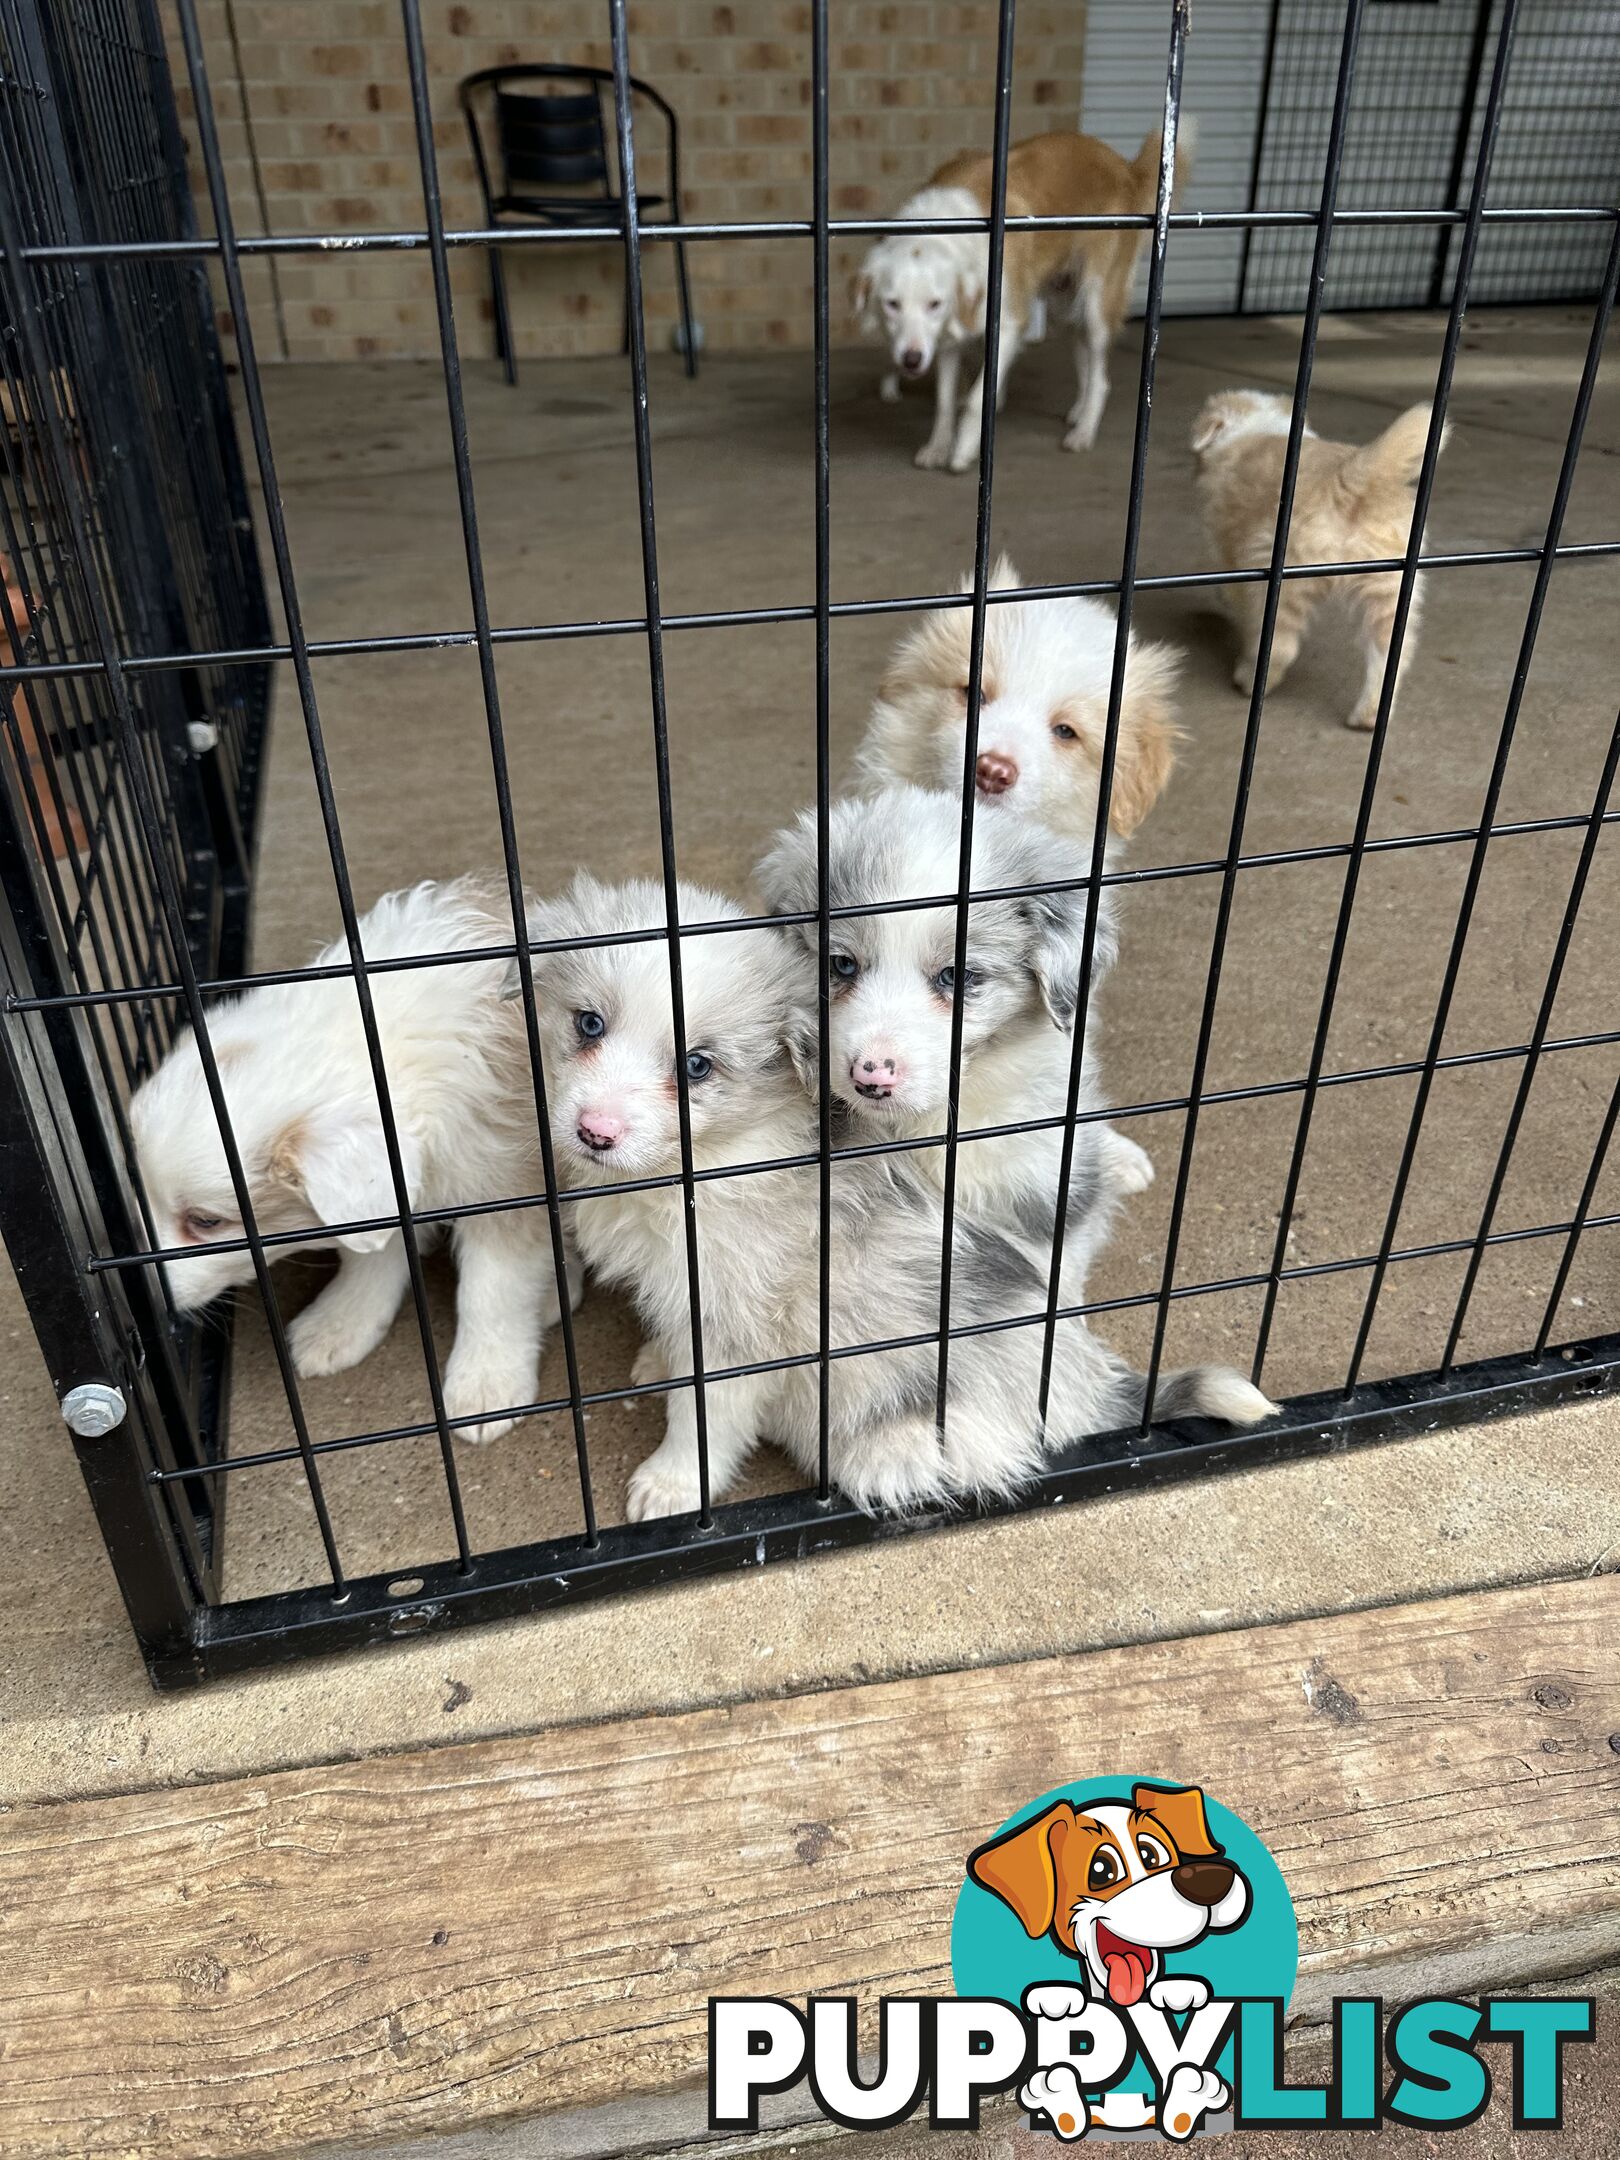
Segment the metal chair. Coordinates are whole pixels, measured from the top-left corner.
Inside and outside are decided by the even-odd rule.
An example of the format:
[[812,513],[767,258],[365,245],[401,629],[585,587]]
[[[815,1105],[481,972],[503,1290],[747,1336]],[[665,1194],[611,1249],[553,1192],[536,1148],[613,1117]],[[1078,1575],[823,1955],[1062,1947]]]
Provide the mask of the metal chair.
[[[467,121],[488,227],[536,222],[556,226],[624,224],[625,204],[616,187],[603,108],[605,86],[611,113],[612,71],[563,63],[519,63],[479,70],[461,80],[457,93]],[[508,383],[516,382],[516,364],[501,248],[493,243],[488,247],[497,349]],[[667,131],[669,176],[668,221],[680,223],[678,122],[669,104],[644,81],[631,77],[631,90],[661,114]],[[696,353],[684,242],[674,242],[686,374],[696,374]],[[515,93],[510,84],[536,80],[590,85],[583,93],[554,94]],[[486,146],[478,109],[484,92],[491,93],[488,108],[493,125],[493,158]],[[664,195],[637,191],[637,215],[667,204]],[[626,287],[623,350],[629,347],[629,291]],[[499,187],[492,184],[492,166],[499,166]],[[560,188],[581,190],[567,195],[548,191]]]

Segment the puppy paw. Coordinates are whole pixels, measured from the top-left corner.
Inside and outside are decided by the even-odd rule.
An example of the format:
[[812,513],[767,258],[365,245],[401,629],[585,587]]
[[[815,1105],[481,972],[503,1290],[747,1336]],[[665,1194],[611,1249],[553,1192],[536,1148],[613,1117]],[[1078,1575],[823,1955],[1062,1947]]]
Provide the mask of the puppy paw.
[[1128,1195],[1145,1191],[1154,1183],[1156,1172],[1152,1160],[1138,1144],[1122,1135],[1115,1135],[1108,1168],[1119,1192]]
[[1082,425],[1078,424],[1069,426],[1062,439],[1062,448],[1071,453],[1083,453],[1092,449],[1096,438],[1097,428],[1095,423]]
[[881,401],[887,404],[900,403],[902,394],[899,376],[893,371],[882,376],[879,387],[879,396]]
[[643,1343],[637,1354],[631,1369],[631,1383],[637,1387],[667,1380],[671,1377],[667,1361],[661,1345],[651,1340]]
[[1230,2104],[1230,2092],[1224,2081],[1215,2072],[1183,2063],[1173,2071],[1165,2089],[1159,2113],[1160,2127],[1166,2136],[1177,2142],[1184,2142],[1194,2134],[1207,2115],[1221,2112]]
[[1234,667],[1231,680],[1233,689],[1244,696],[1251,696],[1253,691],[1255,676],[1254,664],[1251,660],[1241,659]]
[[1061,2063],[1035,2071],[1019,2090],[1019,2103],[1032,2115],[1044,2115],[1060,2139],[1069,2142],[1084,2138],[1090,2126],[1089,2108],[1076,2072],[1070,2065]]
[[948,462],[951,473],[960,474],[973,468],[977,465],[979,457],[979,443],[975,441],[970,444],[958,443],[953,447]]
[[932,1422],[919,1420],[914,1427],[904,1426],[870,1436],[864,1445],[862,1460],[840,1466],[836,1479],[844,1494],[864,1512],[904,1514],[946,1498],[950,1488],[941,1442]]
[[1025,2012],[1032,2017],[1056,2020],[1065,2020],[1083,2015],[1087,2007],[1088,1998],[1084,1986],[1063,1983],[1046,1983],[1032,1986],[1025,1991],[1022,2002]]
[[[479,1417],[484,1412],[505,1413],[535,1398],[538,1365],[520,1369],[509,1358],[462,1352],[459,1346],[453,1351],[445,1369],[443,1390],[446,1414],[450,1419]],[[510,1431],[518,1419],[509,1414],[496,1414],[456,1429],[456,1438],[476,1444],[488,1444]]]
[[315,1378],[343,1372],[358,1364],[379,1345],[389,1329],[387,1320],[380,1328],[358,1329],[353,1314],[339,1306],[328,1305],[325,1297],[317,1297],[286,1327],[287,1342],[295,1370],[300,1378]]
[[930,470],[944,469],[950,458],[950,445],[930,439],[915,453],[914,462],[919,469]]
[[1345,726],[1353,731],[1370,732],[1375,729],[1377,720],[1377,707],[1375,703],[1372,707],[1358,707],[1346,717]]
[[670,1462],[661,1448],[642,1463],[630,1477],[627,1500],[627,1519],[633,1523],[664,1517],[697,1512],[701,1498],[696,1460]]
[[1210,1989],[1204,1980],[1194,1975],[1172,1976],[1157,1980],[1148,1990],[1148,2001],[1161,2010],[1178,2014],[1203,2008],[1210,1999]]

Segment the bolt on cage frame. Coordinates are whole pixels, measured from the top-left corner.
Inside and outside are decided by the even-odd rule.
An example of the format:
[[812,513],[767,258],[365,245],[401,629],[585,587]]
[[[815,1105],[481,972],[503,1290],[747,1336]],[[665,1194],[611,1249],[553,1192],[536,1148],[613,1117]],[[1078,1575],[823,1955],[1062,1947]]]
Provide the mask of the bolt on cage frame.
[[[827,1396],[833,1358],[936,1343],[943,1418],[952,1341],[1017,1325],[1043,1328],[1042,1403],[1059,1321],[1137,1307],[1153,1313],[1147,1404],[1137,1431],[1090,1437],[1057,1456],[1017,1507],[1377,1440],[1617,1384],[1620,1336],[1551,1347],[1555,1319],[1582,1236],[1620,1221],[1594,1205],[1620,1108],[1618,1080],[1568,1219],[1504,1231],[1495,1217],[1539,1060],[1561,1050],[1620,1043],[1620,1030],[1554,1038],[1553,1005],[1620,766],[1620,719],[1589,810],[1501,824],[1495,819],[1553,567],[1620,555],[1620,540],[1565,544],[1561,532],[1620,272],[1617,206],[1488,207],[1486,195],[1519,7],[1505,0],[1478,94],[1477,146],[1462,199],[1426,210],[1338,209],[1337,196],[1366,0],[1347,0],[1317,205],[1211,215],[1170,209],[1189,6],[1169,0],[1162,157],[1152,214],[1031,218],[1006,215],[1015,0],[999,0],[990,216],[928,229],[988,232],[987,342],[973,578],[968,593],[832,601],[829,255],[835,238],[896,230],[894,221],[829,217],[828,0],[811,8],[811,219],[639,226],[625,0],[608,0],[623,227],[452,231],[443,218],[419,0],[401,0],[402,39],[424,194],[424,229],[393,233],[239,236],[234,228],[195,0],[176,0],[215,237],[197,233],[153,0],[0,0],[0,251],[4,272],[3,369],[15,437],[0,512],[27,605],[0,673],[1,924],[0,1219],[59,1395],[96,1381],[120,1390],[123,1422],[76,1445],[153,1681],[174,1686],[273,1659],[896,1534],[913,1523],[862,1516],[828,1476]],[[829,905],[830,641],[835,619],[967,607],[971,656],[957,889],[897,907],[955,907],[956,984],[965,974],[971,855],[982,654],[989,606],[1098,592],[1118,600],[1097,820],[1087,878],[996,893],[1086,892],[1077,1013],[1089,1009],[1102,888],[1168,877],[1219,880],[1193,1066],[1183,1094],[1080,1114],[1084,1027],[1076,1024],[1065,1115],[972,1133],[957,1128],[963,993],[953,999],[947,1129],[929,1138],[835,1148],[827,1065],[831,922],[858,910]],[[578,1534],[489,1553],[470,1546],[446,1407],[421,1273],[420,1228],[493,1207],[543,1208],[560,1265],[564,1206],[624,1185],[558,1189],[535,1007],[531,945],[495,658],[503,643],[599,636],[646,639],[666,920],[663,928],[565,943],[665,942],[676,1030],[680,1172],[637,1182],[683,1189],[694,1352],[687,1377],[583,1391],[569,1314],[560,1316],[568,1394],[511,1409],[571,1417],[581,1493]],[[470,1208],[411,1209],[370,985],[389,969],[466,963],[466,951],[373,963],[365,956],[311,670],[315,657],[447,648],[477,651],[513,938],[476,956],[517,962],[544,1188]],[[473,630],[317,640],[304,631],[242,273],[248,259],[332,247],[426,250],[431,268]],[[629,619],[498,626],[489,617],[449,270],[451,248],[541,245],[614,240],[625,248],[644,613]],[[331,1231],[400,1228],[432,1405],[429,1421],[312,1440],[267,1271],[279,1248],[309,1233],[258,1230],[208,1038],[209,998],[257,982],[354,981],[398,1211]],[[814,288],[815,591],[809,604],[665,615],[661,603],[641,270],[643,244],[738,235],[810,242]],[[1152,242],[1123,546],[1118,579],[989,591],[999,305],[1006,233],[1035,229],[1145,228]],[[1265,570],[1144,575],[1137,562],[1167,246],[1174,230],[1209,223],[1312,234],[1312,258],[1274,544]],[[675,926],[677,861],[664,682],[665,634],[769,622],[814,624],[818,895],[813,913]],[[1406,225],[1445,232],[1452,287],[1409,544],[1387,563],[1286,563],[1287,538],[1331,250],[1339,229]],[[1422,541],[1477,246],[1487,225],[1602,224],[1609,247],[1552,503],[1541,545],[1424,554]],[[1262,582],[1262,629],[1224,856],[1139,871],[1105,869],[1105,839],[1135,593]],[[294,1446],[225,1455],[228,1337],[176,1325],[134,1164],[124,1103],[185,1020],[194,1027],[254,1270],[293,1423]],[[821,963],[819,1147],[790,1161],[696,1168],[685,1079],[682,942],[766,923],[815,923]],[[1368,572],[1400,575],[1395,625],[1352,836],[1344,843],[1245,853],[1245,824],[1283,580]],[[1506,562],[1535,565],[1522,636],[1479,820],[1462,829],[1374,839],[1371,813],[1417,573]],[[1252,1371],[1260,1379],[1283,1284],[1343,1272],[1366,1281],[1343,1387],[1293,1402],[1253,1434],[1152,1421],[1172,1304],[1234,1289],[1263,1294]],[[694,1197],[705,1178],[816,1167],[822,1226],[818,1349],[740,1368],[706,1369]],[[1304,1076],[1215,1091],[1205,1085],[1228,930],[1240,872],[1302,861],[1342,864],[1343,883]],[[1329,1072],[1326,1051],[1361,871],[1369,855],[1401,847],[1465,848],[1467,870],[1432,1028],[1420,1058]],[[942,1283],[938,1329],[861,1345],[830,1345],[827,1220],[836,1158],[922,1147],[944,1148]],[[248,974],[245,937],[268,670],[290,659],[349,953],[346,965]],[[1530,1039],[1491,1050],[1444,1054],[1446,1023],[1491,839],[1567,829],[1583,838]],[[1058,1127],[1063,1141],[1044,1310],[968,1327],[950,1318],[951,1225],[958,1146],[993,1133]],[[1078,1124],[1180,1110],[1186,1117],[1157,1289],[1065,1308],[1058,1292]],[[1289,1168],[1269,1267],[1212,1282],[1176,1279],[1201,1108],[1272,1095],[1298,1102]],[[1286,1256],[1314,1110],[1322,1090],[1398,1076],[1418,1082],[1376,1250],[1301,1266]],[[457,1557],[362,1578],[346,1574],[322,1487],[324,1455],[426,1435],[437,1437]],[[1400,1247],[1399,1226],[1432,1084],[1443,1069],[1516,1060],[1521,1076],[1474,1235]],[[704,1391],[718,1379],[811,1363],[819,1370],[821,1467],[814,1490],[714,1506],[709,1485]],[[693,1387],[703,1498],[697,1516],[609,1526],[598,1520],[584,1416],[590,1405]],[[327,1584],[234,1601],[221,1595],[222,1502],[232,1473],[279,1462],[302,1466],[330,1573]],[[1467,1256],[1464,1280],[1440,1368],[1393,1382],[1362,1380],[1367,1340],[1389,1268],[1442,1254]],[[1455,1353],[1486,1251],[1526,1239],[1561,1241],[1555,1281],[1533,1340],[1522,1352],[1463,1367]],[[207,267],[223,281],[285,634],[271,631],[211,315]],[[48,840],[51,812],[88,842],[59,867]]]

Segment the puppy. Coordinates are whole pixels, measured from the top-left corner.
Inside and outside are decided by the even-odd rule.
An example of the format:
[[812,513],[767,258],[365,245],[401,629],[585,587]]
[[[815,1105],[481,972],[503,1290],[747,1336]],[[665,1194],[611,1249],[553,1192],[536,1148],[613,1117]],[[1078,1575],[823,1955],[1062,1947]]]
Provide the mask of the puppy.
[[[979,811],[1019,811],[1090,848],[1095,825],[1116,631],[1114,613],[1084,597],[1011,603],[987,608],[976,773]],[[970,609],[932,612],[902,640],[890,660],[855,766],[855,786],[868,792],[898,781],[959,793],[963,775],[971,630]],[[1171,775],[1179,733],[1170,710],[1182,656],[1169,646],[1144,642],[1130,634],[1109,806],[1109,827],[1121,840],[1135,832]],[[1005,554],[991,571],[992,590],[1016,590],[1023,581]]]
[[[409,1285],[403,1238],[397,1227],[327,1236],[322,1225],[398,1214],[353,980],[267,984],[211,1009],[207,1023],[259,1230],[308,1232],[272,1255],[338,1246],[338,1274],[288,1326],[289,1349],[300,1376],[336,1373],[357,1364],[383,1341]],[[514,1197],[539,1190],[541,1174],[533,1085],[520,1010],[500,996],[506,963],[494,960],[374,973],[371,986],[411,1206],[424,1209]],[[254,1273],[247,1251],[211,1252],[214,1242],[242,1237],[241,1216],[193,1034],[188,1031],[130,1106],[139,1164],[160,1245],[196,1249],[164,1267],[177,1309],[193,1313]],[[443,1378],[447,1414],[472,1417],[534,1400],[545,1326],[559,1313],[546,1211],[526,1208],[455,1219],[450,1234],[458,1269],[458,1328]],[[386,895],[360,920],[362,947],[369,961],[511,943],[511,914],[473,881],[425,883]],[[510,1429],[512,1418],[492,1415],[463,1434],[487,1441]],[[316,955],[316,966],[347,966],[348,947],[340,940]]]
[[[971,883],[976,891],[1073,880],[1071,889],[1014,900],[977,901],[970,906],[959,1094],[960,1131],[1065,1116],[1084,929],[1088,850],[1037,825],[1012,818],[987,818],[975,825]],[[957,913],[953,906],[839,917],[832,926],[829,1086],[852,1140],[921,1138],[945,1130]],[[829,829],[831,906],[867,907],[952,893],[959,877],[960,809],[954,797],[911,787],[891,787],[870,798],[835,803]],[[956,1169],[957,1202],[967,1213],[1000,1227],[1034,1253],[1048,1252],[1055,1224],[1062,1133],[1047,1129],[960,1143]],[[1121,1198],[1152,1183],[1153,1166],[1137,1144],[1096,1119],[1076,1126],[1065,1242],[1063,1302],[1080,1302],[1088,1261],[1101,1249]],[[816,819],[808,812],[777,839],[758,872],[761,891],[773,911],[798,913],[816,907]],[[1093,982],[1100,982],[1116,955],[1115,915],[1107,887],[1098,906]],[[1103,1107],[1096,1059],[1088,1036],[1077,1109],[1083,1114]],[[917,1176],[942,1186],[946,1151],[934,1146],[910,1154]],[[808,923],[800,934],[813,949],[817,926]]]
[[[936,363],[936,417],[931,435],[914,460],[924,469],[966,470],[978,458],[983,392],[982,373],[957,413],[961,347],[984,333],[989,234],[888,234],[870,250],[853,286],[852,299],[860,327],[886,337],[897,373],[920,378]],[[1107,357],[1127,306],[1135,262],[1148,237],[1146,229],[1007,232],[1003,259],[997,405],[1004,403],[1008,373],[1022,345],[1036,336],[1043,297],[1062,298],[1076,333],[1077,398],[1067,417],[1063,446],[1075,452],[1092,446],[1108,395]],[[1007,216],[1151,213],[1156,201],[1162,137],[1155,131],[1130,162],[1096,138],[1074,133],[1041,134],[1013,146],[1008,158]],[[982,153],[963,153],[946,162],[896,213],[905,220],[987,219],[992,203],[992,158]],[[1183,121],[1175,181],[1184,182],[1192,150],[1192,122]],[[884,397],[897,394],[897,375],[885,378]]]
[[[1365,447],[1327,441],[1304,429],[1286,558],[1290,564],[1404,556],[1415,509],[1415,488],[1430,424],[1431,406],[1415,404]],[[1265,568],[1272,557],[1291,407],[1288,397],[1238,389],[1211,397],[1202,408],[1192,433],[1203,522],[1224,569]],[[1313,611],[1328,596],[1348,606],[1356,621],[1365,661],[1364,683],[1346,724],[1365,731],[1375,725],[1399,589],[1398,571],[1356,577],[1288,580],[1281,585],[1268,676],[1269,686],[1279,686],[1294,661]],[[1242,648],[1232,677],[1235,689],[1251,693],[1266,587],[1250,584],[1226,589]],[[1414,655],[1424,581],[1415,582],[1396,683]]]
[[[632,1187],[679,1170],[678,1107],[667,948],[662,940],[536,955],[559,1176],[574,1187],[625,1186],[568,1202],[582,1258],[633,1297],[647,1335],[640,1374],[690,1375],[692,1345],[682,1186]],[[1036,1469],[1044,1446],[1038,1415],[1041,1330],[1020,1328],[954,1341],[944,1434],[935,1425],[936,1345],[834,1358],[829,1375],[830,1464],[837,1485],[862,1508],[900,1508],[1014,1489]],[[818,1118],[797,1063],[814,1022],[815,972],[802,941],[765,928],[683,937],[681,948],[692,1150],[697,1171],[816,1154]],[[814,1353],[818,1339],[818,1171],[805,1167],[699,1179],[694,1191],[706,1370]],[[829,1224],[832,1348],[937,1330],[941,1220],[938,1198],[899,1157],[836,1162]],[[712,1383],[705,1388],[711,1495],[723,1497],[759,1436],[777,1441],[809,1475],[818,1462],[817,1368],[805,1364]],[[1057,1440],[1111,1428],[1140,1413],[1143,1383],[1083,1328],[1059,1330],[1048,1427]],[[1041,1310],[1043,1279],[1016,1241],[964,1218],[953,1241],[953,1321],[989,1321]],[[607,888],[582,875],[566,894],[531,911],[531,936],[552,941],[663,926],[663,893],[649,881]],[[665,1441],[630,1480],[630,1519],[693,1511],[700,1503],[695,1389],[677,1386],[668,1396]],[[742,911],[718,894],[683,885],[678,902],[681,921],[737,919]],[[1213,1393],[1203,1375],[1167,1378],[1167,1416],[1204,1407]]]

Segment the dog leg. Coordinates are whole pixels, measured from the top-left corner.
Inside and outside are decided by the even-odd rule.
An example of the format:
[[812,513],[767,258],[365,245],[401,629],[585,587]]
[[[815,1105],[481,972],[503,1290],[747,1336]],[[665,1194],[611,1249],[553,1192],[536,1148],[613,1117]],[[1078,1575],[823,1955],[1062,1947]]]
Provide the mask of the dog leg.
[[847,1497],[865,1512],[905,1512],[944,1498],[952,1487],[943,1449],[932,1414],[900,1415],[847,1441],[834,1468],[835,1480]]
[[[949,461],[952,472],[962,472],[974,465],[979,457],[984,386],[984,375],[982,370],[963,405]],[[999,412],[1005,404],[1009,373],[1021,347],[1022,324],[1004,311],[1001,321],[996,387],[996,408]]]
[[[701,1502],[695,1390],[687,1387],[669,1396],[665,1439],[657,1450],[639,1465],[629,1481],[627,1516],[630,1522],[697,1511]],[[706,1422],[711,1501],[722,1498],[756,1441],[762,1408],[772,1395],[774,1375],[762,1375],[710,1385],[706,1390]]]
[[[1267,675],[1267,690],[1279,688],[1297,658],[1305,629],[1316,604],[1316,595],[1303,589],[1301,580],[1283,584],[1276,614]],[[1231,603],[1239,628],[1240,654],[1233,671],[1233,687],[1244,696],[1252,695],[1265,602],[1265,586],[1251,585],[1231,588]]]
[[[544,1219],[537,1210],[462,1219],[453,1235],[458,1277],[456,1335],[444,1373],[444,1404],[450,1418],[504,1411],[535,1399],[545,1330],[561,1310]],[[459,1437],[478,1443],[491,1442],[513,1428],[514,1417],[498,1415],[460,1429]]]
[[[1397,599],[1395,580],[1391,579],[1376,581],[1368,580],[1355,587],[1354,602],[1361,617],[1364,660],[1364,679],[1359,697],[1345,724],[1352,729],[1368,732],[1375,727],[1387,664]],[[1391,699],[1391,709],[1414,650],[1422,580],[1415,585]]]
[[920,468],[930,470],[943,468],[948,461],[956,419],[956,406],[960,364],[960,349],[954,342],[940,345],[935,364],[936,407],[933,428],[927,441],[916,454],[915,463]]
[[403,1238],[395,1235],[379,1253],[343,1252],[335,1279],[288,1325],[287,1340],[296,1373],[305,1379],[349,1370],[376,1349],[387,1335],[409,1284]]
[[1079,308],[1080,326],[1076,341],[1077,398],[1068,415],[1063,447],[1073,453],[1092,448],[1110,389],[1107,367],[1109,332],[1104,312],[1101,280],[1087,276],[1082,283]]
[[900,403],[902,394],[899,373],[891,369],[880,378],[879,393],[880,400],[887,404]]

